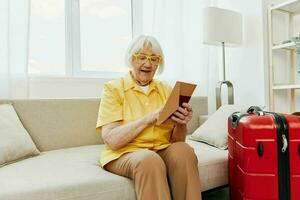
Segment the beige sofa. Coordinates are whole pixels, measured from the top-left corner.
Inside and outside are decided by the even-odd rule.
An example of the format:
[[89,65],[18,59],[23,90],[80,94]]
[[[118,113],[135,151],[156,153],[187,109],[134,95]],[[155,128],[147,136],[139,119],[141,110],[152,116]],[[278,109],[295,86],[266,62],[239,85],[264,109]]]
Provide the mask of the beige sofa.
[[[116,199],[128,200],[135,199],[135,194],[133,184],[129,179],[104,171],[99,165],[99,157],[103,146],[100,134],[95,132],[95,127],[99,103],[99,99],[92,99],[52,100],[49,99],[45,100],[0,100],[0,103],[12,103],[24,126],[30,134],[41,153],[40,155],[13,163],[0,168],[0,200],[99,200],[118,200]],[[202,186],[202,191],[204,191],[227,184],[227,151],[221,150],[200,142],[193,141],[188,139],[187,142],[195,149],[199,162],[200,179]],[[199,126],[200,116],[207,114],[207,97],[196,97],[191,100],[194,111],[194,116],[189,125],[189,132],[191,133]]]

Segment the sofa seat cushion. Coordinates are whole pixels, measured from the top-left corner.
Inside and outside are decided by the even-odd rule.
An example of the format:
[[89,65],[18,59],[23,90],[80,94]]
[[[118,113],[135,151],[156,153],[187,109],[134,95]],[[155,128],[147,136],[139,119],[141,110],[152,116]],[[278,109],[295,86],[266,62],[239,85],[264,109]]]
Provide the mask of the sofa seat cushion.
[[11,200],[77,200],[116,199],[135,199],[135,194],[133,184],[129,179],[109,173],[100,167],[98,162],[100,153],[102,149],[102,145],[92,145],[86,146],[56,150],[44,152],[39,156],[30,158],[10,165],[5,166],[0,169],[0,199]]
[[187,139],[187,143],[192,147],[193,147],[198,159],[198,166],[201,185],[201,190],[204,191],[229,184],[228,183],[228,150],[222,150],[202,142],[195,141],[190,139]]
[[[128,179],[108,172],[99,167],[99,158],[103,145],[90,145],[81,147],[69,148],[43,152],[38,156],[5,166],[0,169],[0,199],[11,200],[86,200],[102,199],[119,200],[131,200],[135,199],[135,195],[133,183]],[[227,151],[218,149],[207,144],[187,139],[187,143],[193,147],[198,158],[198,166],[200,174],[200,179],[203,191],[227,184]]]

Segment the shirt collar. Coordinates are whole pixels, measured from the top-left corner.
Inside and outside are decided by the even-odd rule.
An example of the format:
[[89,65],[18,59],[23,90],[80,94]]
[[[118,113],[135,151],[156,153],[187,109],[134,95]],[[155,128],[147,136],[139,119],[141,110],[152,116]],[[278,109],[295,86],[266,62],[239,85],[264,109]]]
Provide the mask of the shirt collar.
[[[143,92],[143,91],[140,87],[133,79],[130,73],[130,71],[124,78],[124,90],[126,91],[133,88],[134,90],[138,91]],[[149,93],[152,92],[152,90],[157,90],[157,82],[154,78],[149,85],[149,89],[147,93],[147,94],[151,94]]]

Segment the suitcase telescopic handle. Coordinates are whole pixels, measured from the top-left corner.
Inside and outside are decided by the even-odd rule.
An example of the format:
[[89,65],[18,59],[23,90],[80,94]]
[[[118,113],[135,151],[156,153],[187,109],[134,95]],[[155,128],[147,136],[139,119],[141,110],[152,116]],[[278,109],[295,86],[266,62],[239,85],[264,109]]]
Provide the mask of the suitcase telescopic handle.
[[262,109],[258,106],[252,106],[248,108],[247,113],[252,114],[256,114],[260,116],[265,114],[264,113]]

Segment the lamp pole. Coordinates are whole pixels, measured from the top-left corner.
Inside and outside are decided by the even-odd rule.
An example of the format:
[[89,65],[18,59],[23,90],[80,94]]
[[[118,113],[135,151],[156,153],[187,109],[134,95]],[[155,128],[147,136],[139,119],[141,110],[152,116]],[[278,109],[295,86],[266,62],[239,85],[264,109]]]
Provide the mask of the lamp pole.
[[222,53],[223,57],[222,55],[223,63],[223,81],[227,80],[226,79],[225,63],[225,42],[222,42]]
[[222,85],[226,85],[227,87],[228,97],[228,104],[234,104],[234,91],[233,86],[231,82],[226,80],[225,60],[225,42],[222,42],[222,51],[223,69],[223,80],[218,82],[216,88],[216,109],[218,109],[222,104]]
[[[227,96],[228,100],[226,103],[230,104],[234,104],[234,97],[233,86],[231,82],[226,79],[225,56],[225,47],[229,44],[233,45],[237,45],[242,43],[242,15],[237,12],[225,9],[216,7],[208,7],[204,9],[203,16],[203,43],[208,44],[218,45],[222,46],[222,52],[223,70],[222,79],[221,78],[221,74],[218,75],[218,79],[221,79],[217,84],[216,89],[216,108],[218,109],[222,104],[222,96],[226,95],[221,95],[222,91],[222,87],[227,87]],[[226,31],[223,30],[226,29]]]

